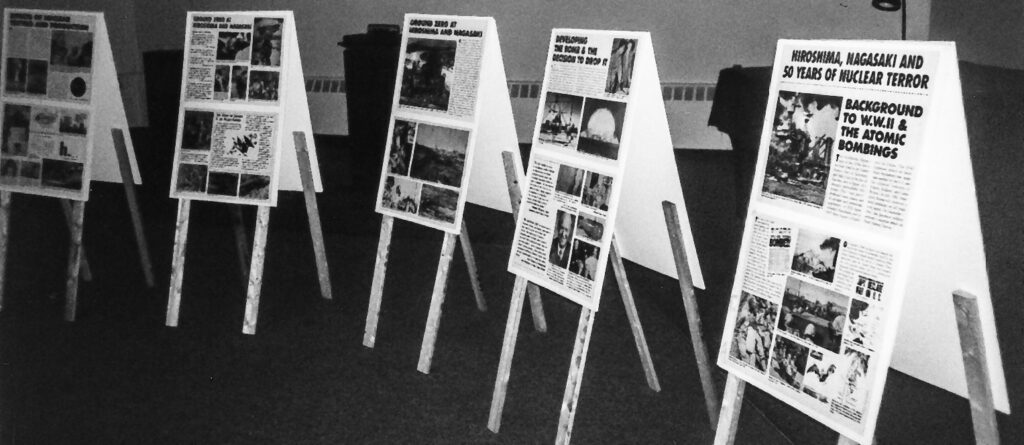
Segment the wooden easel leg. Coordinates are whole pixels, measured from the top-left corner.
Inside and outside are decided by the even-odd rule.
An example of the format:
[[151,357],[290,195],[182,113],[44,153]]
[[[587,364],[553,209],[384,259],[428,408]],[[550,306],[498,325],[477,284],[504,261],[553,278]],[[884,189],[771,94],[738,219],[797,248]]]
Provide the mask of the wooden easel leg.
[[10,210],[13,194],[8,191],[0,191],[0,312],[4,307],[4,289],[6,282],[6,263],[8,246]]
[[963,290],[955,290],[953,294],[958,329],[970,403],[974,433],[977,444],[996,444],[1000,443],[988,370],[984,336],[978,310],[977,297]]
[[308,219],[317,268],[322,298],[330,300],[332,296],[330,277],[320,217],[315,192],[315,186],[312,175],[312,169],[304,132],[296,131],[293,135],[299,168]]
[[512,361],[517,340],[523,308],[525,289],[529,283],[525,278],[517,276],[513,289],[506,326],[502,349],[488,421],[488,429],[496,434],[500,428],[503,409],[506,396]]
[[424,374],[429,374],[436,340],[440,325],[441,312],[446,292],[447,279],[456,241],[456,235],[450,234],[445,234],[440,256],[431,299],[431,303],[426,326],[422,342],[417,370]]
[[371,292],[364,333],[363,345],[370,348],[374,347],[383,289],[386,274],[388,258],[394,220],[392,216],[383,216],[381,226],[375,264],[374,273],[371,286]]
[[735,439],[742,406],[745,387],[746,383],[730,373],[727,378],[725,389],[721,406],[721,414],[716,416],[718,420],[714,442],[714,445],[730,445],[734,443]]
[[[68,227],[70,236],[73,236],[73,234],[72,200],[62,199],[60,200],[66,223]],[[81,278],[87,282],[91,282],[92,280],[91,268],[88,261],[84,247],[81,248]]]
[[148,246],[145,236],[141,215],[136,194],[134,180],[131,170],[130,163],[122,129],[113,128],[111,132],[118,161],[126,198],[130,213],[142,268],[147,287],[151,288],[155,286]]
[[248,276],[247,296],[242,333],[250,335],[255,335],[258,315],[258,309],[263,277],[263,270],[270,213],[270,206],[258,206],[257,217],[252,253],[251,266]]
[[459,239],[467,267],[469,276],[477,307],[480,312],[487,312],[487,304],[482,292],[478,276],[475,258],[470,241],[467,227],[465,221],[463,221],[459,237]]
[[240,275],[243,281],[246,281],[249,270],[249,266],[248,261],[250,256],[247,237],[243,220],[242,209],[242,205],[236,204],[228,204],[231,217],[238,259]]
[[180,199],[178,208],[172,262],[172,269],[165,325],[171,327],[176,327],[178,322],[187,242],[190,207],[190,199]]
[[581,313],[566,386],[561,407],[556,444],[568,444],[570,440],[581,386],[586,359],[594,323],[594,312],[586,308],[581,308]]
[[703,390],[709,421],[712,427],[719,423],[717,417],[720,410],[720,406],[713,378],[711,363],[704,339],[697,302],[694,295],[693,284],[685,248],[684,239],[680,229],[680,222],[675,204],[669,201],[663,201],[664,214],[674,258],[689,329],[691,340]]
[[64,317],[66,321],[75,321],[76,316],[79,274],[81,268],[82,236],[85,201],[75,201],[72,205],[72,229],[71,238],[69,246],[69,253],[67,271],[65,306]]
[[543,308],[543,304],[540,295],[539,287],[533,283],[527,283],[527,292],[529,299],[531,311],[534,327],[537,332],[543,333],[547,332],[546,320]]
[[651,389],[657,392],[661,389],[638,314],[622,260],[618,250],[617,241],[613,237],[610,255],[613,269],[626,312],[636,344],[648,385]]

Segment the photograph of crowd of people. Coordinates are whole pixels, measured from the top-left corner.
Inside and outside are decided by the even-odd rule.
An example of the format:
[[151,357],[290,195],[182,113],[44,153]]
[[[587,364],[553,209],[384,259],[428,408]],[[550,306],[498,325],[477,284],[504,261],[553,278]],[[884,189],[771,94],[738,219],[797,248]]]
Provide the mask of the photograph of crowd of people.
[[419,215],[431,219],[441,221],[448,223],[454,223],[459,199],[459,193],[455,190],[423,184],[420,205]]
[[183,121],[181,148],[191,150],[210,150],[211,146],[211,138],[213,125],[214,113],[209,111],[185,110]]
[[599,217],[580,213],[578,216],[578,222],[576,235],[580,238],[596,243],[600,243],[603,237],[604,229],[604,219]]
[[279,67],[281,63],[281,47],[282,38],[283,18],[256,18],[254,22],[254,30],[253,35],[251,65],[256,66]]
[[384,186],[381,203],[382,207],[403,212],[414,214],[418,213],[421,184],[404,177],[390,175],[386,178]]
[[883,283],[863,276],[859,276],[856,288],[856,294],[875,301],[880,301],[881,299],[883,287]]
[[251,70],[249,79],[248,100],[277,101],[279,94],[279,81],[280,73],[275,71],[267,71]]
[[394,124],[388,158],[388,172],[394,174],[405,175],[409,175],[409,166],[416,136],[416,123],[404,120],[396,119]]
[[539,141],[551,144],[564,146],[575,150],[580,129],[584,99],[582,97],[558,93],[548,92],[545,99],[544,112],[538,135]]
[[583,169],[570,166],[565,164],[560,164],[559,171],[556,180],[555,191],[578,197],[580,196],[583,188],[584,179],[587,172]]
[[208,176],[208,181],[207,190],[208,194],[230,196],[238,196],[239,174],[227,172],[210,172]]
[[798,338],[835,353],[839,353],[851,299],[838,293],[790,276],[786,282],[778,328]]
[[612,178],[606,175],[602,175],[594,172],[588,172],[583,192],[582,199],[583,204],[592,208],[604,211],[608,211],[608,202],[612,184]]
[[44,186],[74,190],[80,190],[82,186],[83,163],[51,159],[42,159],[42,168],[41,179]]
[[823,204],[829,174],[842,97],[783,91],[779,92],[762,191],[768,194],[784,197],[819,207]]
[[744,291],[742,291],[739,303],[730,352],[731,357],[763,373],[768,370],[768,352],[771,346],[775,321],[778,314],[778,305]]
[[188,192],[205,193],[206,189],[207,175],[208,169],[206,165],[196,164],[189,164],[181,163],[178,166],[175,189],[179,192]]
[[605,92],[611,94],[618,94],[627,95],[629,92],[635,57],[636,53],[637,39],[625,39],[617,38],[613,40],[611,56],[608,63],[608,73],[606,83]]
[[809,351],[808,347],[793,341],[787,337],[779,335],[776,339],[774,347],[772,351],[770,369],[769,374],[772,379],[776,380],[793,389],[799,391],[801,384],[804,379],[805,370],[807,363]]
[[251,37],[251,33],[247,32],[229,32],[223,31],[218,33],[218,39],[216,53],[216,61],[229,61],[248,62],[250,58]]
[[469,139],[469,131],[421,123],[416,130],[415,146],[412,156],[409,175],[414,178],[445,185],[456,187],[460,187],[462,183],[465,161]]
[[599,247],[583,241],[576,239],[573,243],[570,266],[569,271],[586,279],[593,281],[596,275],[598,260],[600,249]]
[[626,103],[596,99],[587,99],[584,104],[583,111],[582,129],[577,144],[578,151],[589,154],[613,160],[617,159],[626,108]]
[[569,212],[562,210],[558,210],[556,216],[556,224],[549,254],[549,263],[557,267],[564,269],[568,267],[570,256],[570,242],[573,238],[576,216]]
[[270,188],[271,177],[263,175],[240,174],[239,197],[258,200],[268,200],[270,196]]
[[879,329],[881,321],[881,316],[880,311],[875,305],[856,299],[851,299],[851,304],[850,313],[847,322],[844,337],[847,341],[861,346],[869,350],[874,350],[875,346],[874,342],[877,329]]
[[810,350],[807,368],[802,384],[802,391],[820,403],[827,404],[841,391],[842,372],[839,367],[839,355],[817,350]]
[[457,42],[453,40],[448,40],[417,38],[409,38],[406,45],[405,56],[399,104],[407,106],[447,111],[451,89],[451,84],[454,79],[454,71]]
[[841,243],[841,239],[831,236],[823,235],[807,230],[800,230],[798,234],[791,266],[791,271],[831,283],[834,278],[837,261]]

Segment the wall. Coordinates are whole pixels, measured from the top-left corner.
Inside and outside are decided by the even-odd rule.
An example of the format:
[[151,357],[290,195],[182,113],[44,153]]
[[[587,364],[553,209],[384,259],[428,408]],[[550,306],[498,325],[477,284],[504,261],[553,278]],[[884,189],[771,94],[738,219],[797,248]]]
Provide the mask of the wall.
[[1007,68],[1024,69],[1024,2],[1019,0],[1003,1],[963,0],[933,0],[929,40],[956,41],[959,60]]

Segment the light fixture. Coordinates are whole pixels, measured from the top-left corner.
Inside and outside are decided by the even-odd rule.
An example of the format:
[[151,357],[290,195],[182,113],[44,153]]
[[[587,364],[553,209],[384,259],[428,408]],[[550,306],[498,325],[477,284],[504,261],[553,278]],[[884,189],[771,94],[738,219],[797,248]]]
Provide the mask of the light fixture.
[[901,36],[902,40],[906,40],[907,3],[903,0],[872,0],[872,6],[876,9],[887,12],[891,12],[901,10],[902,12],[902,17]]

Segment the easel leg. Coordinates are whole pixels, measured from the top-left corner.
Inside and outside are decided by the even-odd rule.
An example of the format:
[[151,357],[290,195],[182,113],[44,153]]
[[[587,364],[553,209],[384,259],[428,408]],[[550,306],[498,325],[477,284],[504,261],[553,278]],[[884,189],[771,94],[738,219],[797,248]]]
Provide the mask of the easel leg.
[[629,285],[622,260],[618,250],[617,241],[613,237],[610,258],[627,316],[636,344],[648,385],[654,391],[660,391],[660,384],[653,363],[635,304],[631,289]]
[[75,201],[72,205],[72,217],[71,238],[69,246],[69,253],[67,271],[65,306],[64,317],[66,321],[75,321],[76,316],[79,274],[81,268],[82,236],[85,201]]
[[426,326],[422,342],[418,366],[418,371],[425,374],[429,374],[436,340],[440,325],[441,311],[445,297],[447,280],[456,240],[456,236],[452,234],[445,234],[431,299],[431,303]]
[[717,417],[720,410],[720,405],[712,374],[711,363],[704,340],[698,306],[694,294],[692,278],[690,274],[689,263],[686,253],[684,241],[680,228],[680,222],[675,204],[669,201],[663,201],[663,209],[677,272],[693,349],[698,368],[710,424],[713,428],[719,422]]
[[556,444],[568,444],[570,440],[582,381],[585,364],[594,322],[594,312],[586,308],[582,308],[565,391],[562,403],[556,439]]
[[249,266],[248,262],[250,253],[249,252],[248,243],[244,225],[241,205],[233,204],[228,205],[231,217],[240,271],[240,276],[243,281],[247,280]]
[[383,289],[386,274],[387,264],[394,220],[392,216],[384,216],[382,220],[376,257],[374,273],[371,286],[371,294],[368,308],[364,334],[363,345],[370,348],[374,347]]
[[126,198],[132,222],[141,264],[146,284],[150,288],[154,287],[154,279],[147,241],[145,237],[142,220],[135,191],[134,179],[132,174],[123,132],[121,129],[113,128],[111,132],[118,161]]
[[[61,199],[60,201],[65,218],[66,223],[68,227],[70,236],[73,236],[73,229],[72,202],[71,200]],[[81,278],[87,282],[91,282],[92,280],[91,268],[87,259],[86,252],[83,246],[81,253]]]
[[270,211],[270,206],[258,206],[257,218],[251,264],[249,274],[245,312],[242,333],[250,335],[255,335],[258,314],[258,308],[263,276],[263,270],[266,248],[266,242],[269,223]]
[[506,326],[502,349],[488,421],[488,429],[495,433],[499,432],[504,402],[505,402],[512,361],[517,340],[523,308],[525,289],[529,283],[525,278],[517,276],[514,286]]
[[6,282],[6,264],[9,234],[9,229],[10,209],[13,197],[12,192],[4,191],[0,191],[0,311],[4,306],[4,289]]
[[309,155],[304,132],[296,130],[293,135],[305,202],[308,219],[317,268],[322,298],[330,300],[332,296],[330,277],[323,235],[316,197]]
[[190,199],[180,199],[178,208],[172,262],[172,270],[165,325],[171,327],[176,327],[178,323],[186,250],[188,231],[190,207]]
[[953,296],[967,384],[976,444],[996,444],[1000,443],[990,382],[989,378],[984,336],[978,310],[977,297],[962,290],[953,291]]
[[487,305],[482,292],[478,276],[475,258],[470,241],[467,226],[463,220],[459,238],[464,258],[466,262],[469,276],[477,307],[480,312],[487,312]]
[[745,387],[746,383],[730,373],[727,378],[725,389],[721,406],[721,413],[718,419],[714,445],[730,445],[734,443],[735,439],[742,406]]
[[529,299],[533,322],[536,332],[545,333],[547,332],[546,320],[543,308],[543,304],[540,295],[539,287],[533,283],[527,283],[527,292]]

